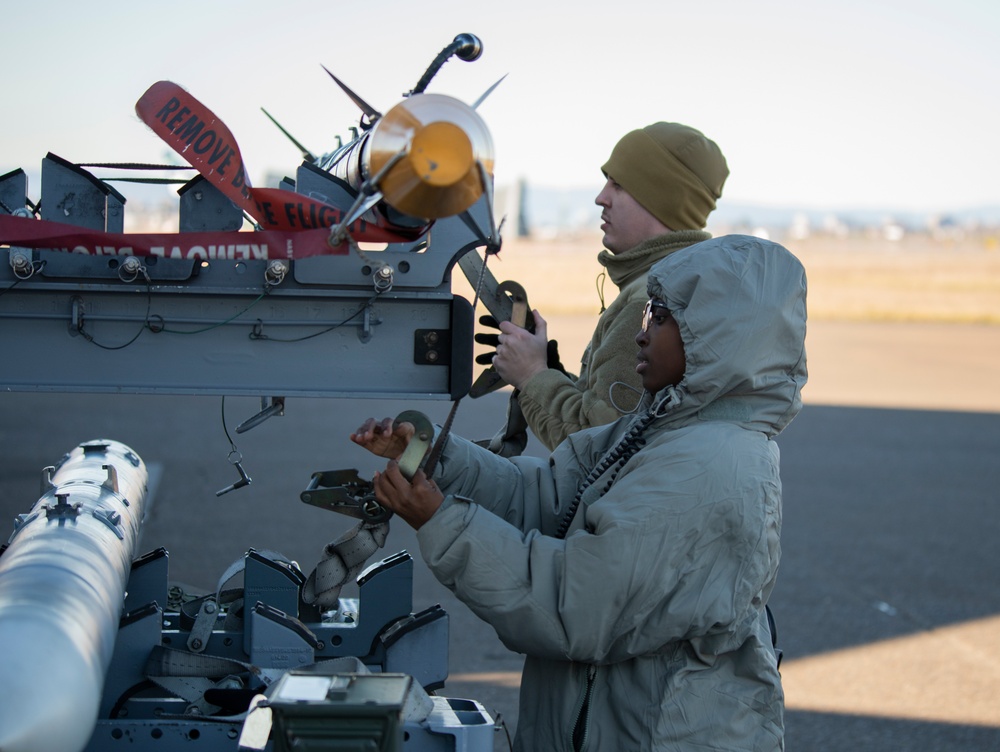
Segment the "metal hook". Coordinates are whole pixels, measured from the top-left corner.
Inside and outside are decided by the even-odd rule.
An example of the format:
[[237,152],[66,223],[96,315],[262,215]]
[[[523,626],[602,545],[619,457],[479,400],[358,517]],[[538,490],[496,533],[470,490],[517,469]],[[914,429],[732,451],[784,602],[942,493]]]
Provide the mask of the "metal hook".
[[269,399],[262,396],[260,401],[261,405],[261,409],[258,413],[244,421],[235,428],[236,433],[243,433],[258,425],[265,420],[273,416],[284,416],[285,397],[273,397]]

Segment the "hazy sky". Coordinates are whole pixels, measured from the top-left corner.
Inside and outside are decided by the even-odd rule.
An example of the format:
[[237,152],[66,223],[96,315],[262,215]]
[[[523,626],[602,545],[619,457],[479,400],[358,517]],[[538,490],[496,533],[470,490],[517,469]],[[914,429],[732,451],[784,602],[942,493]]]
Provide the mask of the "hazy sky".
[[601,166],[620,135],[658,120],[680,121],[699,128],[721,145],[732,170],[723,201],[838,208],[957,209],[1000,203],[1000,3],[995,0],[839,0],[821,3],[798,0],[654,0],[498,1],[396,0],[345,2],[174,0],[170,2],[37,0],[5,6],[1,19],[4,82],[0,105],[0,173],[20,166],[33,175],[47,151],[74,162],[121,161],[165,162],[168,148],[135,116],[134,104],[149,85],[163,78],[179,83],[214,111],[232,130],[256,186],[268,170],[293,175],[301,154],[259,111],[263,106],[314,153],[328,152],[358,119],[358,110],[328,79],[322,63],[383,113],[413,87],[434,56],[460,32],[476,33],[484,42],[484,55],[472,64],[452,58],[427,89],[472,102],[504,73],[509,76],[480,108],[495,140],[497,184],[522,177],[537,185],[600,188]]

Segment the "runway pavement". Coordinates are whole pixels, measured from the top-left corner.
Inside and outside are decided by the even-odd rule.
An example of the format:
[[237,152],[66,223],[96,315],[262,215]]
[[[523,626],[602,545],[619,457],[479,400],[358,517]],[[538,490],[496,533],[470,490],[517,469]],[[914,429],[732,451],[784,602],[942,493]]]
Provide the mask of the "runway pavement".
[[[1000,508],[1000,407],[993,391],[1000,380],[998,329],[923,325],[810,324],[810,382],[805,410],[779,439],[784,483],[783,560],[772,602],[785,655],[782,671],[787,697],[787,750],[1000,750]],[[220,397],[0,393],[0,519],[8,524],[38,498],[42,468],[82,441],[111,437],[129,445],[160,473],[155,506],[143,533],[144,548],[167,547],[172,579],[206,590],[249,547],[282,551],[310,570],[326,543],[350,527],[350,520],[303,505],[297,498],[313,471],[354,467],[365,475],[381,465],[345,438],[363,417],[393,415],[405,408],[423,409],[435,421],[443,421],[450,403],[288,399],[286,414],[236,437],[252,485],[217,499],[214,492],[236,480],[223,430]],[[387,554],[406,548],[415,556],[415,608],[440,602],[451,615],[451,675],[445,694],[477,698],[514,727],[520,659],[501,646],[494,633],[433,580],[421,562],[412,532],[396,521],[386,546]],[[505,393],[461,405],[454,430],[471,438],[485,438],[503,421]],[[255,399],[235,397],[224,402],[229,429],[259,409]],[[506,749],[506,739],[498,733],[496,749]]]

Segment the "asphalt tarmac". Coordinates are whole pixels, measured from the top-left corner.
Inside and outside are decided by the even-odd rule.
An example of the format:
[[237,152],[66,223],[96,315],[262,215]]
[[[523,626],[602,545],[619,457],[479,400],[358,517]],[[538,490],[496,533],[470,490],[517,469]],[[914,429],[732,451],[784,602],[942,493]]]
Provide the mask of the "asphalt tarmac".
[[[847,324],[810,326],[810,370],[813,374],[802,413],[779,438],[784,486],[783,560],[771,604],[777,619],[786,697],[786,747],[791,751],[1000,750],[1000,545],[1000,406],[992,390],[1000,381],[998,334],[995,328]],[[15,514],[28,511],[39,496],[41,470],[83,441],[106,437],[125,442],[141,456],[158,477],[152,514],[142,533],[144,550],[164,546],[170,553],[171,579],[207,593],[227,566],[251,547],[281,551],[310,571],[326,544],[354,525],[351,520],[300,503],[298,496],[316,470],[357,468],[364,477],[382,465],[346,439],[365,416],[393,416],[405,408],[421,409],[437,422],[443,422],[451,403],[288,399],[285,413],[237,437],[232,427],[260,409],[256,399],[231,397],[224,402],[226,421],[253,484],[219,498],[215,492],[235,481],[219,397],[5,393],[0,394],[0,519],[10,529]],[[444,694],[478,699],[514,731],[521,660],[426,572],[410,529],[395,520],[384,552],[409,551],[415,557],[414,608],[440,603],[451,616],[450,676]],[[470,438],[484,438],[503,422],[506,393],[461,404],[454,431]],[[505,734],[497,733],[496,749],[507,749]],[[533,441],[528,451],[541,455],[544,451]]]

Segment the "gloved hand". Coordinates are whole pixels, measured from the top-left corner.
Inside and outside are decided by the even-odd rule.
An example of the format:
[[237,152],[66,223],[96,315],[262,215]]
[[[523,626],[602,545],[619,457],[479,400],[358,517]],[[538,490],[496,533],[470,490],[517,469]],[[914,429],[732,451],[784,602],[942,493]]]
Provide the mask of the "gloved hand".
[[[477,355],[474,362],[481,365],[490,365],[495,355],[495,349],[498,343],[499,334],[487,333],[479,333],[474,335],[475,342],[493,347],[493,351]],[[566,373],[558,352],[558,345],[556,340],[547,340],[547,367]],[[486,314],[479,318],[479,323],[484,326],[499,330],[499,325],[494,316]]]

